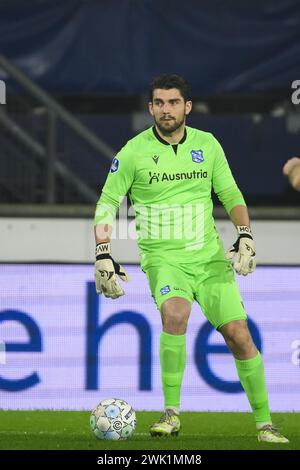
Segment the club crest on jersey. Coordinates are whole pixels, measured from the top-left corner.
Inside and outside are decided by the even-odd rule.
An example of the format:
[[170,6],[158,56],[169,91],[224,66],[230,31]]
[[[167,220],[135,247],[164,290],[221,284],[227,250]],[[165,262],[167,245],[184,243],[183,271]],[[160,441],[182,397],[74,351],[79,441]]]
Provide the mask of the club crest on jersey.
[[111,167],[110,170],[111,173],[117,172],[119,167],[119,160],[115,157],[112,161]]
[[164,295],[170,292],[171,290],[170,286],[168,285],[166,285],[166,286],[160,289],[161,294]]
[[204,161],[203,151],[199,149],[200,150],[191,150],[192,161],[196,163],[200,163]]

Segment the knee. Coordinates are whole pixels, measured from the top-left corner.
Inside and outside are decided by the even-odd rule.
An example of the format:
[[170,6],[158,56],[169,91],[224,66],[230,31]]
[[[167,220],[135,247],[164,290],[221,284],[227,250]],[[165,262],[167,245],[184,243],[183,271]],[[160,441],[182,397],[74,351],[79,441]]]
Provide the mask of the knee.
[[235,347],[244,348],[252,344],[252,338],[247,326],[245,322],[241,322],[237,321],[238,322],[233,322],[225,326],[224,332],[222,333],[226,342],[230,348]]
[[185,332],[187,327],[187,318],[179,312],[167,310],[163,316],[163,324],[165,331],[171,333],[175,333],[179,331]]
[[185,334],[188,320],[190,312],[190,306],[187,301],[179,302],[181,301],[174,302],[170,302],[166,301],[163,305],[162,312],[162,319],[164,331],[171,334]]

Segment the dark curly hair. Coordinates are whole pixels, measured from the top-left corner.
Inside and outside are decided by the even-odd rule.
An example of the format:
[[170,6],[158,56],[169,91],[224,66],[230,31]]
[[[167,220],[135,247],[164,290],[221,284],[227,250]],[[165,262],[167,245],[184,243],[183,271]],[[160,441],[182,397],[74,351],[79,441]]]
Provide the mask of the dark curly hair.
[[153,99],[153,93],[155,89],[171,89],[173,88],[178,89],[185,102],[190,100],[190,94],[189,85],[187,81],[182,77],[178,75],[174,74],[163,74],[154,78],[151,84],[149,96],[151,103]]

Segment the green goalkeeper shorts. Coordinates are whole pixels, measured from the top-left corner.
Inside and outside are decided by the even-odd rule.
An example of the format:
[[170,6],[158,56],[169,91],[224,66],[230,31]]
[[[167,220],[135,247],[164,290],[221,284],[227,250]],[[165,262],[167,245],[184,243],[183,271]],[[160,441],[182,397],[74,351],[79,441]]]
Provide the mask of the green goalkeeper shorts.
[[235,320],[246,320],[247,316],[244,308],[238,286],[235,279],[235,275],[230,263],[225,259],[219,259],[204,263],[185,263],[187,264],[177,263],[156,265],[147,267],[145,271],[150,287],[151,293],[160,312],[164,301],[173,297],[179,297],[184,298],[192,304],[195,299],[198,302],[204,314],[209,322],[217,329],[229,322]]

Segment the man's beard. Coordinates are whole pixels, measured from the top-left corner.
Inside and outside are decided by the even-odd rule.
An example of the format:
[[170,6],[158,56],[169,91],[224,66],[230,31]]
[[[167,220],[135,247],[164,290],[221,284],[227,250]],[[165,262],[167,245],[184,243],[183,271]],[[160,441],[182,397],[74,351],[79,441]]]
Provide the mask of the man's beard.
[[173,124],[170,124],[167,128],[162,126],[162,124],[164,121],[157,120],[154,118],[156,126],[163,135],[168,136],[170,135],[180,128],[185,122],[185,115],[179,122],[175,120],[174,120]]

